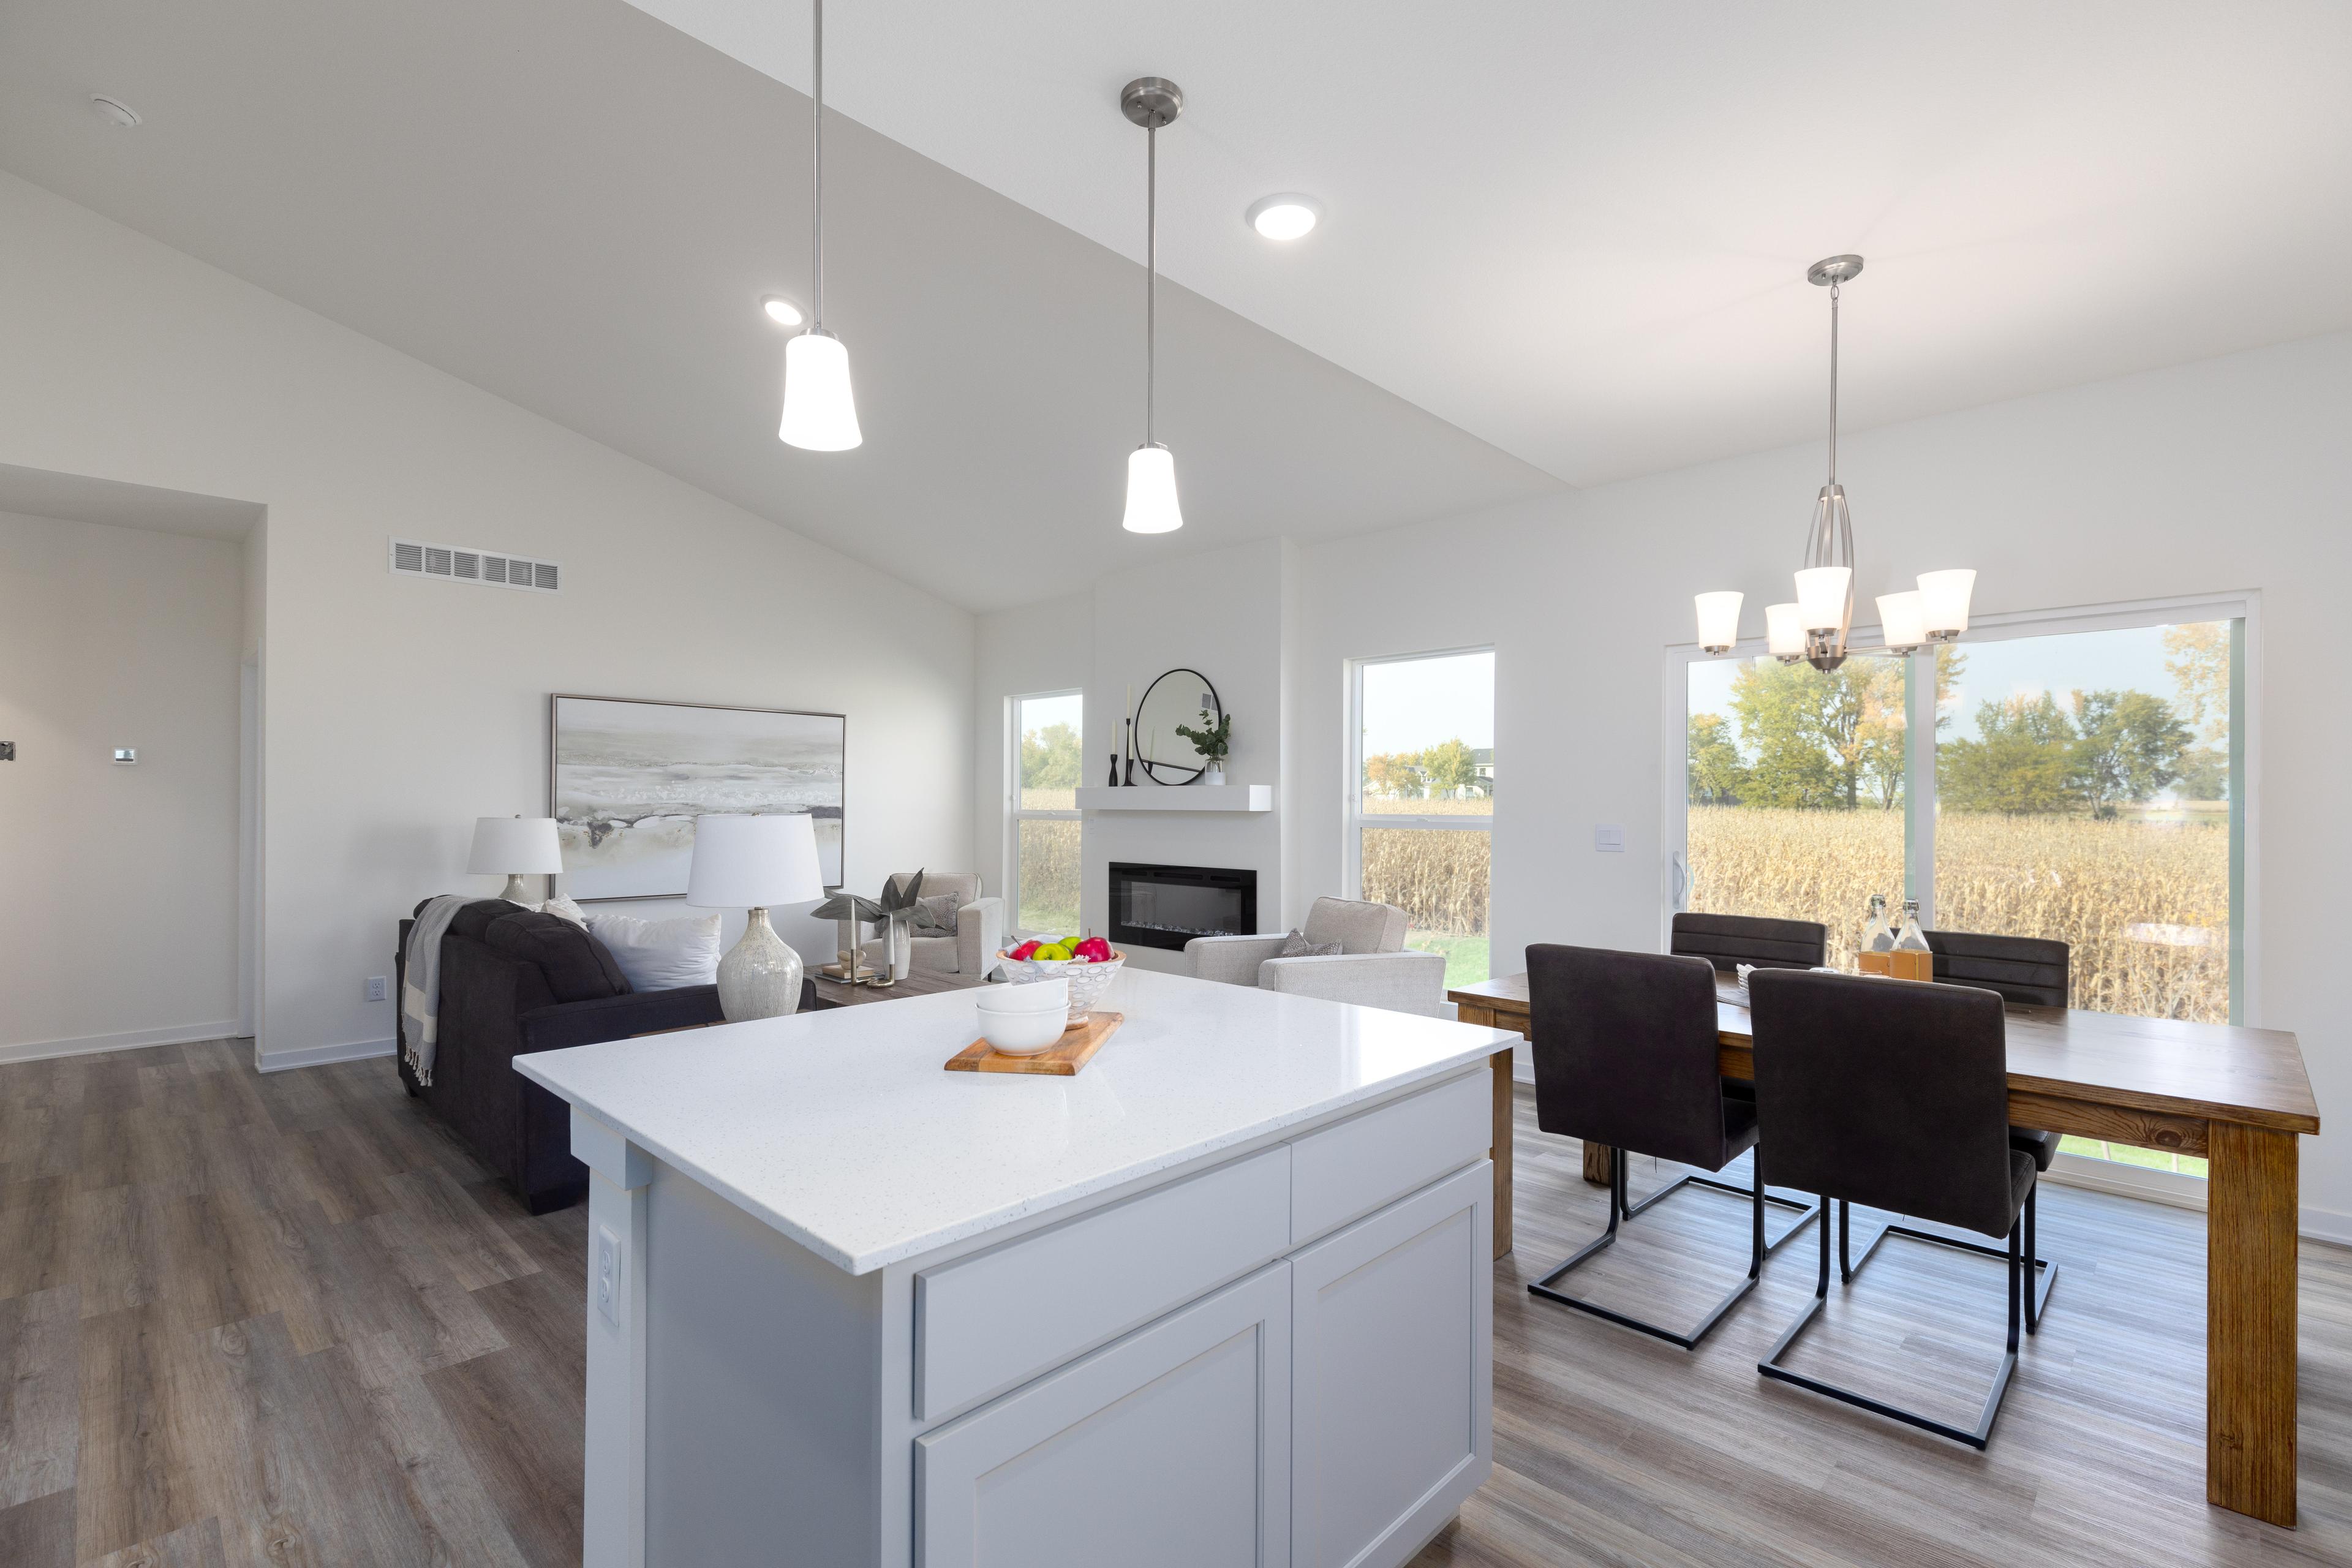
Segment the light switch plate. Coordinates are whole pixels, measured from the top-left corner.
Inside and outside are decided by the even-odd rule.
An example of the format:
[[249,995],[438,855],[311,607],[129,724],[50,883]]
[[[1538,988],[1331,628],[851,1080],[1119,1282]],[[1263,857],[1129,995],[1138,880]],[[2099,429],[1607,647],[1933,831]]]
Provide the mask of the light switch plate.
[[1593,831],[1593,845],[1596,852],[1612,853],[1622,853],[1625,847],[1624,828],[1617,825],[1598,825]]
[[619,1326],[619,1297],[622,1285],[622,1243],[610,1226],[599,1226],[596,1236],[594,1252],[594,1270],[592,1281],[594,1305],[600,1316],[615,1327]]

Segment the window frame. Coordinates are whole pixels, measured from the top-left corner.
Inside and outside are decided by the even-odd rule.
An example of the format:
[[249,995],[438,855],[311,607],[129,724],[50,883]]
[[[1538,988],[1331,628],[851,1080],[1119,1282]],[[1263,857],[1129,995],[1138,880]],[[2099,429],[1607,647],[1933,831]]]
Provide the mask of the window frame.
[[1032,934],[1017,924],[1021,908],[1020,824],[1026,820],[1084,821],[1083,810],[1032,808],[1022,805],[1021,763],[1022,712],[1024,703],[1076,696],[1080,701],[1079,732],[1082,738],[1079,787],[1083,787],[1085,755],[1083,745],[1086,691],[1082,687],[1012,694],[1005,699],[1003,812],[1003,862],[1005,868],[1005,929],[1009,936]]
[[1362,808],[1363,730],[1363,672],[1369,667],[1497,652],[1493,644],[1478,644],[1429,651],[1351,658],[1345,661],[1346,700],[1343,705],[1343,722],[1346,726],[1341,802],[1342,895],[1352,900],[1361,900],[1361,833],[1366,826],[1396,827],[1417,831],[1493,832],[1494,814],[1366,814]]
[[[2049,609],[1974,616],[1959,645],[2231,619],[2242,623],[2231,666],[2231,753],[2239,797],[2233,804],[2231,905],[2231,1023],[2259,1027],[2261,871],[2262,598],[2258,589],[2215,594],[2169,596]],[[1689,669],[1694,663],[1751,658],[1768,652],[1763,637],[1752,637],[1722,655],[1707,655],[1695,642],[1671,645],[1664,651],[1662,670],[1663,711],[1661,869],[1664,894],[1659,927],[1659,951],[1669,944],[1672,917],[1687,902],[1688,786],[1686,773]],[[1906,795],[1906,876],[1908,896],[1919,898],[1923,922],[1933,926],[1936,804],[1933,648],[1924,648],[1909,656]],[[2052,1174],[2072,1184],[2200,1209],[2206,1207],[2207,1179],[2061,1152]],[[1883,629],[1875,624],[1853,627],[1848,647],[1863,652],[1884,652]]]

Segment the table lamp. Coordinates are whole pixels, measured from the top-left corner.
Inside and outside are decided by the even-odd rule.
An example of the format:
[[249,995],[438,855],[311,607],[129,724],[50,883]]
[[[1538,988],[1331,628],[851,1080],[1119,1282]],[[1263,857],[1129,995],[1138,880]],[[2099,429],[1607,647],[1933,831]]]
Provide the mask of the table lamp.
[[723,1016],[729,1022],[789,1015],[797,1009],[803,983],[803,960],[772,929],[769,906],[814,901],[824,896],[812,816],[806,814],[764,816],[727,815],[697,816],[687,902],[699,908],[747,908],[747,925],[740,942],[719,962],[716,983]]
[[563,869],[555,818],[536,818],[484,816],[477,819],[467,868],[469,874],[506,875],[509,881],[499,896],[521,905],[533,903],[522,881],[524,875],[560,874]]

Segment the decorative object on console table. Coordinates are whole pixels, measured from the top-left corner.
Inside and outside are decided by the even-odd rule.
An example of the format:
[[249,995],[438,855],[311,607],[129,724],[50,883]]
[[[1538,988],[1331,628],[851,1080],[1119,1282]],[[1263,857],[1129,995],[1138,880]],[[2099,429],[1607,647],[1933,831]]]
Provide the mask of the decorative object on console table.
[[878,976],[869,973],[860,974],[858,964],[863,927],[881,920],[881,909],[877,901],[841,890],[813,910],[812,918],[835,921],[844,932],[846,947],[838,964],[833,966],[832,976],[856,987],[878,984]]
[[507,875],[508,880],[499,896],[511,902],[536,907],[522,880],[525,875],[554,875],[564,870],[555,821],[552,817],[526,818],[519,816],[478,817],[467,868],[470,874]]
[[700,816],[809,814],[814,818],[821,876],[828,887],[842,881],[846,720],[836,714],[560,695],[551,698],[551,807],[564,848],[565,894],[578,900],[683,896],[688,880],[695,819]]
[[1181,667],[1160,674],[1147,689],[1131,726],[1132,754],[1151,782],[1160,784],[1185,784],[1194,782],[1203,771],[1200,757],[1187,763],[1180,755],[1179,732],[1196,713],[1205,717],[1213,728],[1223,723],[1225,712],[1213,685],[1198,670]]
[[777,936],[769,921],[768,906],[806,902],[823,896],[813,819],[804,813],[783,816],[706,816],[697,819],[687,901],[700,908],[747,908],[748,919],[742,940],[719,962],[716,981],[722,1012],[730,1022],[789,1015],[800,1005],[803,966],[796,952]]
[[1203,725],[1198,729],[1181,724],[1176,725],[1176,734],[1191,742],[1203,762],[1201,782],[1212,785],[1223,785],[1225,782],[1223,762],[1230,748],[1231,715],[1225,714],[1213,715],[1204,708],[1199,714]]
[[926,914],[919,903],[925,871],[919,868],[912,876],[889,879],[877,905],[884,929],[886,975],[877,984],[895,984],[911,971],[912,929]]

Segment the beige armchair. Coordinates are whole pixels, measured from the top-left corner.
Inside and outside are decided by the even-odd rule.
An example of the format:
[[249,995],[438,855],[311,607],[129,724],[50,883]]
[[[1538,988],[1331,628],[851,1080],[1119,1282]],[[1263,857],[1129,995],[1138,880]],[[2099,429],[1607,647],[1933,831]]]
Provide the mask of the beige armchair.
[[1310,909],[1302,934],[1317,945],[1340,944],[1341,952],[1320,956],[1278,957],[1287,934],[1194,938],[1185,947],[1194,977],[1439,1017],[1454,1017],[1454,1006],[1444,997],[1445,958],[1441,954],[1405,949],[1408,922],[1405,911],[1387,904],[1318,898]]
[[[958,901],[956,931],[951,934],[916,929],[909,941],[910,966],[914,972],[971,976],[976,981],[985,975],[1003,944],[1003,900],[982,895],[979,875],[925,871],[921,896],[954,895]],[[861,963],[875,972],[887,968],[887,937],[877,937],[863,943]],[[913,873],[896,873],[888,880],[893,889],[903,887]]]

